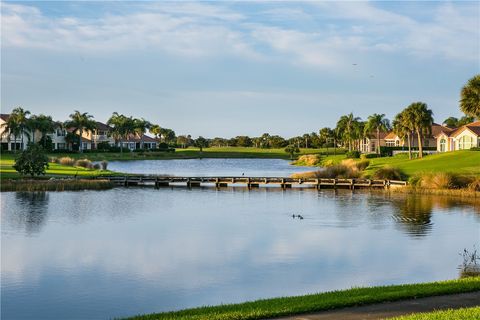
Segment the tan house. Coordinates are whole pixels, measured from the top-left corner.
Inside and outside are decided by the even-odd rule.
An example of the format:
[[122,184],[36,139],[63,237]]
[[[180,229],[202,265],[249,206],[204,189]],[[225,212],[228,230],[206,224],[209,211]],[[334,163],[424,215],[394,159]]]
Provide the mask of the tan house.
[[[360,140],[360,152],[365,153],[376,153],[377,151],[377,146],[378,142],[377,138],[376,133],[372,134],[367,137]],[[384,132],[380,132],[379,134],[380,142],[380,146],[386,146],[386,142],[385,138],[390,133]]]
[[452,129],[448,132],[443,132],[437,136],[437,151],[442,152],[470,149],[476,147],[480,147],[480,121],[471,123],[456,129]]
[[[437,146],[437,140],[440,135],[445,133],[446,134],[450,133],[453,129],[434,123],[433,123],[431,127],[431,134],[424,136],[422,140],[422,146],[430,148]],[[401,138],[393,132],[389,132],[384,138],[385,142],[384,141],[385,146],[390,147],[408,147],[408,142]],[[411,143],[410,144],[412,148],[418,148],[418,138],[416,134],[413,134],[410,138]]]

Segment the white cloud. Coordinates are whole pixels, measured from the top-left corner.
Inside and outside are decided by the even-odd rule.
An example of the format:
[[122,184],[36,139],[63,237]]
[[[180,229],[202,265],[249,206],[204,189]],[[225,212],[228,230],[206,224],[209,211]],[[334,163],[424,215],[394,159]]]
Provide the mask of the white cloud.
[[[213,57],[221,55],[231,55],[248,59],[278,59],[282,62],[325,68],[337,68],[358,54],[395,53],[423,57],[440,57],[446,59],[477,62],[479,53],[479,19],[478,4],[470,6],[432,3],[431,20],[419,21],[406,15],[381,9],[370,3],[356,2],[319,2],[307,3],[313,9],[307,12],[299,7],[306,4],[294,4],[290,7],[273,8],[259,13],[270,18],[260,22],[252,20],[254,15],[233,10],[223,3],[210,4],[202,3],[145,3],[132,12],[121,14],[108,14],[95,19],[68,16],[59,18],[46,16],[33,6],[2,3],[2,47],[38,48],[52,50],[81,50],[87,53],[108,53],[132,50],[153,50],[170,54],[191,57]],[[302,23],[306,20],[312,23],[306,29]],[[302,24],[302,28],[294,26]]]

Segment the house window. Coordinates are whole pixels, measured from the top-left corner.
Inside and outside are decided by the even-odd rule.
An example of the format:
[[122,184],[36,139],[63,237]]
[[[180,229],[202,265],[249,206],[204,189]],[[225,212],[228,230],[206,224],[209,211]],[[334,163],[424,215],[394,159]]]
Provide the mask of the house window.
[[469,136],[465,135],[459,139],[459,150],[465,149],[469,149],[475,146],[473,142],[473,138]]
[[395,141],[395,146],[399,146],[400,145],[400,141],[398,140]]
[[440,142],[440,152],[445,152],[446,150],[446,141],[445,139],[441,139]]
[[82,148],[83,150],[88,149],[88,143],[87,142],[83,142],[82,144]]
[[57,129],[56,133],[58,137],[59,136],[65,136],[66,134],[65,130],[61,129]]

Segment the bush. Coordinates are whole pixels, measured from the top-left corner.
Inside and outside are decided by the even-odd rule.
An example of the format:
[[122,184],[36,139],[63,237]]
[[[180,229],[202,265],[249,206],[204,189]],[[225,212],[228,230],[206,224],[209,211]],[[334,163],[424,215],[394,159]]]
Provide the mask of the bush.
[[58,163],[58,161],[59,161],[57,157],[50,157],[49,162],[52,163]]
[[[472,184],[472,179],[464,176],[460,176],[452,173],[439,172],[437,173],[425,173],[418,175],[415,179],[416,185],[423,188],[430,189],[454,189],[467,187],[471,182]],[[475,185],[472,186],[475,187]]]
[[15,161],[13,168],[18,172],[23,175],[31,175],[32,177],[36,175],[45,175],[46,168],[48,168],[49,159],[44,150],[41,146],[37,145],[30,145],[27,149],[23,151]]
[[104,160],[100,162],[101,168],[103,170],[107,170],[108,162],[109,161]]
[[321,160],[320,156],[318,155],[302,155],[295,161],[291,164],[302,166],[316,166],[320,164]]
[[406,176],[400,169],[394,167],[386,166],[379,169],[373,174],[373,178],[375,179],[390,180],[403,180],[407,177]]
[[72,158],[68,157],[63,157],[59,159],[58,160],[57,164],[58,163],[65,166],[73,166],[75,162],[76,161]]
[[480,191],[480,177],[477,177],[471,181],[468,185],[468,189],[472,191]]
[[480,147],[474,147],[472,148],[468,149],[471,151],[480,151]]
[[370,154],[366,154],[364,155],[366,159],[376,158],[380,157],[380,155],[375,153],[368,153]]
[[95,163],[94,165],[93,163],[93,169],[98,170],[102,169],[101,168],[101,165],[99,163]]
[[86,159],[80,159],[75,162],[75,166],[82,167],[89,169],[93,168],[92,162],[90,160]]
[[364,170],[370,165],[370,161],[368,160],[362,160],[358,162],[357,161],[356,166],[359,171],[363,171]]
[[350,151],[346,153],[346,156],[347,158],[356,159],[360,158],[360,152],[356,150],[352,151]]

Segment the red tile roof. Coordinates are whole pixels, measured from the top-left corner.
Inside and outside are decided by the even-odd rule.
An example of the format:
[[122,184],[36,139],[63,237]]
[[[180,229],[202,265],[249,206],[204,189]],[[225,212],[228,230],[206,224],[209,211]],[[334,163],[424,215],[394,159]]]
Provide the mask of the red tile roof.
[[10,114],[0,114],[0,118],[6,122],[6,120],[7,122],[10,116]]
[[449,136],[454,137],[458,136],[458,135],[466,129],[469,130],[475,134],[475,135],[480,136],[480,121],[477,121],[463,126],[457,129],[450,132]]

